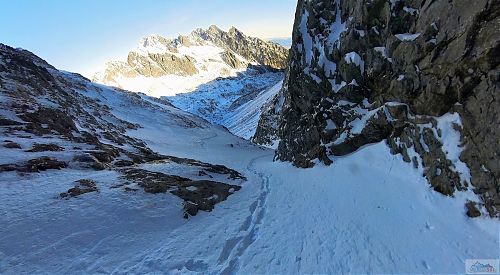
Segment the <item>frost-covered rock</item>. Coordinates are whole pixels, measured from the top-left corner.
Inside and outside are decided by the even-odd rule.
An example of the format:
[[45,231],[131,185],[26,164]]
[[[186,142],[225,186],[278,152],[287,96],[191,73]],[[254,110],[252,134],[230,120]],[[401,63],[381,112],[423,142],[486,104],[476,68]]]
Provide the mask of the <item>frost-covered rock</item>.
[[447,195],[453,195],[456,190],[472,190],[481,198],[480,207],[485,207],[491,216],[498,216],[500,207],[500,147],[498,141],[500,134],[500,122],[498,89],[500,28],[498,18],[499,2],[480,0],[471,5],[469,1],[444,1],[330,0],[299,0],[293,32],[293,39],[283,92],[285,99],[279,121],[278,137],[281,141],[277,153],[278,159],[292,162],[299,167],[311,167],[316,159],[329,163],[338,155],[349,154],[367,144],[384,140],[390,145],[392,152],[402,154],[404,159],[420,168],[435,190]]

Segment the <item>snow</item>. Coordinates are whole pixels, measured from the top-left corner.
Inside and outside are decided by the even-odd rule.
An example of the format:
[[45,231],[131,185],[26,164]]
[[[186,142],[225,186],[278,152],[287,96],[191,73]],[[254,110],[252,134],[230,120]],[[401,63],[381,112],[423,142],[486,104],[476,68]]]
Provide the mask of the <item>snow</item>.
[[326,126],[325,130],[332,130],[337,129],[337,127],[335,123],[330,119],[329,119],[325,122],[327,122],[327,126]]
[[346,31],[346,25],[345,21],[343,24],[341,17],[341,10],[339,9],[340,3],[340,1],[336,0],[336,17],[334,22],[330,27],[330,33],[327,39],[329,48],[330,48],[330,53],[333,52],[333,47],[336,43],[338,48],[339,44],[341,34]]
[[417,15],[419,14],[419,10],[417,9],[405,6],[404,8],[403,6],[403,10],[408,13],[412,15]]
[[322,82],[321,78],[320,78],[316,75],[312,73],[309,73],[309,74],[313,79],[316,83],[320,84]]
[[[283,78],[283,73],[277,72],[261,72],[251,67],[247,68],[246,64],[260,65],[249,61],[236,53],[232,52],[242,65],[241,68],[233,68],[224,61],[221,55],[228,50],[213,44],[195,31],[189,36],[185,38],[187,43],[180,43],[180,38],[176,40],[171,40],[155,35],[144,38],[135,52],[142,55],[146,61],[151,53],[166,53],[182,58],[188,57],[199,72],[193,75],[182,75],[172,74],[154,77],[133,74],[135,71],[125,62],[113,62],[109,67],[120,72],[121,67],[132,71],[132,77],[126,73],[113,74],[113,79],[104,78],[106,74],[102,72],[96,75],[98,82],[154,97],[167,99],[178,108],[201,117],[214,124],[226,126],[233,132],[244,138],[250,138],[256,127],[260,113],[260,106],[254,105],[257,109],[252,111],[247,109],[252,114],[237,114],[234,110],[248,101],[272,87]],[[265,103],[261,99],[261,106]],[[237,120],[239,125],[232,121]],[[249,121],[240,120],[244,118]],[[201,28],[198,32],[202,32]]]
[[440,131],[441,135],[439,136],[437,132],[436,135],[443,145],[443,151],[445,152],[446,156],[454,165],[457,171],[460,175],[461,180],[470,183],[471,181],[471,176],[470,171],[468,167],[465,163],[460,160],[460,156],[462,152],[465,148],[461,144],[461,137],[460,132],[455,129],[454,126],[455,125],[461,129],[463,127],[459,113],[448,113],[436,119],[438,123],[437,127]]
[[[272,174],[268,181],[272,182],[266,203],[266,217],[256,239],[239,260],[240,273],[283,273],[287,274],[322,273],[326,274],[339,273],[462,273],[464,266],[463,259],[481,257],[498,258],[498,222],[490,220],[468,220],[463,217],[463,205],[452,198],[445,197],[431,190],[425,180],[410,164],[403,163],[399,156],[392,156],[384,143],[369,146],[347,157],[335,158],[332,167],[319,166],[297,171],[290,164],[258,162],[256,168]],[[294,228],[292,232],[284,232],[282,228]],[[267,262],[264,268],[257,263]],[[440,206],[442,211],[436,211]]]
[[208,62],[215,59],[215,60],[222,61],[222,60],[219,55],[225,51],[221,48],[213,45],[204,45],[202,46],[191,46],[187,47],[183,46],[179,47],[178,50],[179,54],[189,56],[194,56],[200,61],[204,62]]
[[[498,222],[487,218],[469,219],[464,216],[463,201],[443,196],[431,189],[419,171],[392,154],[384,143],[367,146],[350,156],[334,158],[334,164],[328,167],[320,165],[310,169],[298,169],[287,163],[272,162],[273,151],[258,147],[235,137],[219,127],[183,128],[162,115],[153,115],[150,111],[130,108],[106,90],[102,96],[115,103],[113,112],[134,122],[140,122],[143,127],[128,134],[146,138],[148,145],[158,152],[223,164],[243,172],[248,178],[243,187],[209,213],[202,212],[186,221],[182,219],[181,200],[171,195],[153,195],[139,191],[132,194],[108,188],[117,181],[118,174],[113,171],[94,172],[71,170],[44,172],[21,177],[11,173],[0,173],[0,225],[0,274],[36,273],[239,273],[243,274],[268,273],[463,273],[463,260],[471,258],[498,258]],[[96,180],[101,191],[69,200],[55,199],[58,193],[71,187],[71,182],[81,178]],[[190,116],[178,110],[179,115]],[[456,121],[451,117],[445,121]]]
[[[318,66],[322,68],[326,77],[332,77],[335,73],[337,64],[328,58],[335,48],[340,46],[340,35],[346,30],[345,23],[342,23],[340,12],[337,4],[336,17],[334,22],[328,26],[324,26],[330,30],[326,37],[322,34],[311,37],[307,23],[309,19],[309,13],[306,9],[301,17],[299,28],[302,37],[303,43],[298,43],[297,45],[299,52],[304,54],[304,73],[311,76],[318,84],[321,83],[321,79],[310,70],[310,66],[313,58],[313,52],[317,51],[319,54],[317,61]],[[327,21],[320,17],[321,24],[326,25]]]
[[312,50],[313,40],[308,31],[308,27],[307,24],[309,16],[309,14],[307,10],[305,10],[301,18],[299,29],[301,33],[303,44],[302,43],[303,49],[304,54],[305,52],[305,59],[306,65],[310,65],[312,60],[312,55],[313,51]]
[[190,191],[194,191],[198,190],[198,188],[193,186],[188,186],[186,189]]
[[262,92],[253,100],[250,101],[236,109],[233,113],[231,113],[222,121],[222,125],[225,125],[232,133],[245,139],[251,139],[254,135],[256,131],[259,120],[264,107],[278,94],[282,87],[284,81],[281,81],[269,89]]
[[337,64],[329,60],[328,57],[333,52],[334,48],[340,46],[340,37],[342,33],[346,30],[345,21],[343,24],[340,15],[339,4],[341,3],[337,3],[336,8],[336,17],[334,22],[329,26],[330,32],[326,39],[326,47],[322,47],[321,44],[322,39],[318,39],[317,44],[316,42],[317,47],[320,51],[320,55],[319,59],[318,64],[324,68],[325,75],[331,77],[335,73]]
[[364,72],[364,62],[357,52],[350,52],[346,54],[345,53],[344,59],[347,64],[349,64],[353,63],[360,68],[362,75]]
[[[143,59],[148,60],[150,54],[170,54],[182,58],[189,57],[198,71],[195,75],[188,75],[170,74],[157,77],[150,77],[142,75],[136,75],[130,76],[127,71],[135,72],[134,67],[130,67],[128,63],[124,61],[118,61],[108,62],[108,67],[113,71],[119,71],[113,74],[113,78],[109,79],[105,77],[104,70],[95,74],[94,78],[96,82],[117,87],[136,92],[141,92],[153,97],[174,96],[177,94],[191,92],[201,85],[215,80],[220,77],[235,77],[246,70],[245,66],[238,68],[233,68],[224,62],[221,55],[225,50],[208,41],[204,41],[200,46],[195,43],[195,38],[191,38],[193,45],[186,46],[157,35],[153,35],[142,39],[138,46],[133,52],[143,56]],[[252,63],[237,54],[233,53],[242,64]],[[140,64],[134,64],[134,66],[143,66]],[[151,64],[156,64],[152,60]],[[124,69],[125,73],[120,72]]]
[[420,33],[410,34],[412,33],[406,33],[402,34],[398,34],[394,35],[397,36],[395,37],[402,41],[413,41],[419,37],[420,35]]
[[[149,146],[158,152],[223,164],[243,172],[248,178],[243,187],[209,213],[202,212],[186,221],[182,217],[181,200],[169,194],[153,195],[140,191],[129,193],[109,188],[118,181],[119,174],[114,171],[85,171],[69,169],[32,174],[21,177],[14,173],[0,173],[0,256],[0,274],[36,273],[224,273],[278,273],[287,274],[312,273],[463,273],[463,260],[473,258],[498,258],[498,221],[485,218],[471,219],[465,218],[463,206],[465,198],[459,191],[455,198],[443,196],[430,188],[421,171],[402,161],[401,156],[392,156],[384,142],[363,147],[360,151],[344,157],[335,157],[332,166],[319,165],[310,169],[298,169],[288,163],[272,162],[273,151],[258,147],[231,135],[220,127],[184,128],[160,112],[134,108],[108,90],[93,95],[112,105],[114,114],[142,124],[143,128],[128,131],[131,135],[145,138]],[[100,191],[69,200],[59,200],[56,195],[72,186],[72,182],[82,178],[96,180]],[[459,136],[449,125],[460,122],[456,113],[438,119],[443,138],[451,141],[444,144],[450,156],[457,155]],[[145,164],[139,168],[190,176],[196,171],[168,164]],[[191,117],[184,112],[169,109],[179,115]]]
[[[196,64],[199,70],[199,73],[191,76],[173,75],[166,75],[159,77],[147,77],[142,75],[134,77],[125,77],[121,75],[116,77],[113,81],[105,84],[112,85],[124,89],[136,92],[142,92],[150,96],[156,97],[171,96],[194,91],[201,85],[208,83],[222,76],[227,77],[236,77],[240,73],[244,71],[244,69],[231,69],[224,63],[214,58],[219,56],[216,56],[208,61],[199,63]],[[229,72],[226,74],[222,73],[224,72]]]
[[141,39],[136,51],[140,53],[145,53],[160,54],[168,51],[168,46],[161,42],[162,38],[162,37],[158,35],[151,35]]
[[350,124],[352,127],[350,132],[352,135],[361,134],[362,130],[365,128],[366,124],[370,118],[377,114],[378,111],[382,108],[384,108],[384,106],[377,108],[369,111],[361,108],[356,108],[358,113],[362,116],[353,120]]
[[[112,115],[143,126],[136,130],[128,129],[126,134],[144,140],[151,149],[159,153],[224,165],[242,172],[249,180],[237,183],[243,187],[209,212],[202,212],[188,220],[182,219],[182,200],[170,194],[148,194],[141,190],[129,192],[112,188],[119,180],[120,173],[114,170],[92,171],[73,168],[23,174],[0,172],[0,274],[95,274],[99,273],[166,274],[286,274],[443,273],[448,274],[463,273],[465,259],[499,259],[499,221],[484,217],[470,219],[465,216],[464,202],[474,196],[471,190],[456,193],[454,197],[446,197],[433,190],[422,175],[423,168],[415,169],[399,155],[392,155],[385,142],[364,146],[356,152],[342,157],[334,157],[331,167],[319,164],[309,169],[299,169],[287,163],[273,161],[274,151],[253,144],[230,133],[221,126],[211,125],[205,120],[140,94],[138,98],[101,85],[90,85],[76,92],[109,106]],[[462,125],[459,114],[453,113],[437,118],[441,141],[447,157],[452,161],[464,180],[470,179],[470,171],[460,160],[460,134],[452,125]],[[260,91],[255,100],[241,105],[229,121],[241,126],[245,133],[253,127],[260,106],[278,94],[282,83],[278,83],[271,88]],[[13,135],[8,138],[20,143],[24,150],[39,141],[56,143],[68,149],[63,152],[43,152],[44,155],[56,154],[62,161],[73,157],[69,141],[53,137],[35,137],[28,141]],[[58,194],[73,187],[73,182],[82,178],[94,180],[101,191],[66,200],[58,199]],[[170,163],[142,164],[140,168],[196,178],[196,170]],[[25,151],[0,148],[0,164],[27,157]],[[355,123],[352,132],[359,132],[365,122],[361,119]],[[359,109],[365,120],[377,112]],[[0,109],[0,114],[12,117],[12,113]],[[353,53],[349,61],[355,63],[357,58]],[[333,121],[327,122],[327,128],[334,128]],[[250,118],[242,120],[245,113],[251,113]],[[338,140],[347,138],[345,131]],[[75,75],[66,75],[70,79],[76,79]],[[339,104],[353,104],[342,100]],[[411,148],[408,154],[415,156]]]
[[340,81],[342,82],[340,84],[336,84],[335,80],[329,80],[329,81],[332,86],[332,91],[333,89],[334,93],[337,93],[341,89],[347,85],[348,84],[344,81]]
[[[263,106],[278,93],[282,85],[283,73],[273,73],[257,74],[245,73],[236,78],[221,79],[204,84],[198,87],[195,91],[166,98],[175,106],[181,109],[204,118],[214,124],[225,125],[232,133],[249,140],[255,132]],[[237,101],[242,104],[235,107]]]

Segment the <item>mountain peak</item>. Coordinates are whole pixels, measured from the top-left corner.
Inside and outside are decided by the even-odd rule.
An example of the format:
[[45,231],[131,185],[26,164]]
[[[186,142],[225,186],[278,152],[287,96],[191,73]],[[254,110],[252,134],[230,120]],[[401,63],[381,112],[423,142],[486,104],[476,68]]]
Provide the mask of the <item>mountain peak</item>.
[[211,32],[222,32],[222,31],[219,27],[215,25],[211,25],[210,27],[209,25],[208,31]]
[[[126,61],[108,63],[102,71],[96,73],[93,79],[98,82],[117,86],[134,91],[148,90],[150,95],[164,95],[190,91],[203,81],[210,80],[220,76],[234,76],[247,69],[250,64],[279,69],[285,69],[288,51],[287,49],[276,44],[247,36],[235,27],[231,27],[228,32],[222,30],[214,24],[207,29],[196,29],[186,36],[181,35],[174,39],[169,39],[156,34],[147,36],[141,39],[137,48],[131,51],[127,57]],[[197,81],[187,81],[183,88],[178,86],[169,86],[153,79],[167,77],[191,77]],[[138,82],[140,77],[151,78],[151,86],[146,87]]]
[[168,46],[172,41],[160,35],[156,34],[152,34],[152,35],[147,36],[140,39],[138,47],[138,51],[143,51],[152,53],[156,53],[163,52],[167,51],[169,47]]
[[228,33],[231,35],[236,36],[242,36],[243,34],[240,30],[233,26],[229,29]]

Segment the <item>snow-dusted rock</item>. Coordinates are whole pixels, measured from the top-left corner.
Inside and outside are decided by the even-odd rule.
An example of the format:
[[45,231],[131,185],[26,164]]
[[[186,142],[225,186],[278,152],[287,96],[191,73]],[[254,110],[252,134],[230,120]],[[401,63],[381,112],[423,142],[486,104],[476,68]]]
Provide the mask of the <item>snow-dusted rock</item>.
[[94,75],[93,80],[97,82],[118,87],[132,91],[145,93],[151,96],[172,96],[176,94],[194,91],[200,85],[214,81],[218,78],[237,77],[246,71],[249,66],[260,66],[269,70],[280,70],[285,69],[288,50],[280,45],[257,38],[247,36],[240,31],[233,27],[227,32],[222,30],[215,26],[210,26],[207,30],[197,29],[186,36],[182,35],[174,39],[168,39],[158,35],[152,35],[141,39],[137,48],[130,52],[126,60],[108,62],[103,70]]
[[[467,1],[397,1],[299,0],[296,16],[289,64],[283,91],[285,98],[279,124],[278,137],[281,141],[277,153],[277,159],[289,161],[300,167],[312,167],[317,158],[328,164],[334,156],[349,154],[370,143],[386,140],[394,153],[402,154],[405,161],[414,162],[415,167],[423,167],[423,173],[435,190],[447,195],[466,190],[478,194],[477,204],[493,216],[498,216],[500,207],[500,169],[498,137],[500,133],[500,100],[498,96],[498,54],[499,42],[497,12],[500,7],[498,1],[479,0],[472,5]],[[332,128],[330,120],[337,126]]]

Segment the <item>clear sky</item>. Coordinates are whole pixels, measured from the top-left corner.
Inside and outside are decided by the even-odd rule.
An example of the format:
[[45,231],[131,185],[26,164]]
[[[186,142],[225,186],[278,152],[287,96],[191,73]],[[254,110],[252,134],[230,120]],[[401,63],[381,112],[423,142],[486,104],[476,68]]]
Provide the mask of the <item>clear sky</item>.
[[106,61],[125,57],[128,51],[136,47],[140,38],[152,34],[158,34],[168,37],[175,37],[179,34],[187,34],[197,27],[208,28],[212,23],[227,31],[231,25],[250,35],[265,38],[290,37],[297,0],[93,0],[0,0],[0,42],[10,46],[24,48],[33,52],[60,69],[81,73],[88,76],[100,67]]

